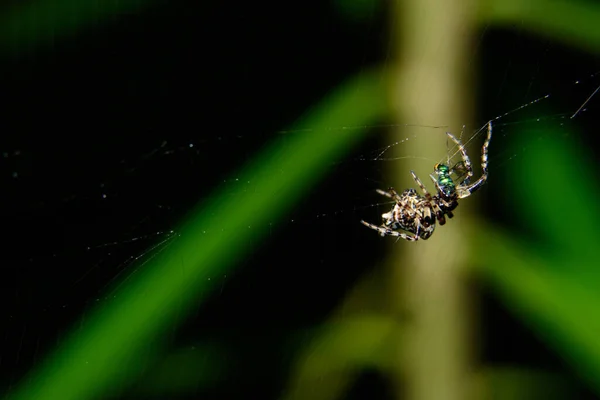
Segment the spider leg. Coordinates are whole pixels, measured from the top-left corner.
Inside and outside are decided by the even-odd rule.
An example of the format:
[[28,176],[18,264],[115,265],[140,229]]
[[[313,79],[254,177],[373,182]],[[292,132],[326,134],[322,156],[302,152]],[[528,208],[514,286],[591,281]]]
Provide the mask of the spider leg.
[[410,172],[413,178],[424,194],[424,196],[426,199],[427,207],[424,208],[423,213],[423,221],[426,226],[430,225],[435,221],[431,214],[433,207],[434,202],[432,197],[415,173],[411,170]]
[[464,186],[470,184],[470,176],[467,176],[467,169],[464,161],[459,161],[450,169],[449,174],[454,174],[458,179],[462,178],[462,180],[460,184]]
[[429,200],[431,199],[431,195],[429,193],[426,188],[415,173],[411,170],[410,172],[413,178],[417,184],[423,192],[426,198]]
[[377,193],[382,195],[393,199],[393,197],[391,193],[385,191],[380,189],[376,189]]
[[381,236],[392,236],[404,239],[410,241],[415,241],[419,240],[419,235],[409,235],[405,233],[392,230],[392,229],[382,226],[375,225],[367,222],[363,220],[359,221],[367,227],[372,229],[378,231]]
[[444,215],[444,213],[439,206],[435,201],[436,200],[432,200],[431,204],[432,208],[435,212],[436,218],[441,226],[445,224],[446,222]]
[[[437,203],[432,197],[423,184],[413,171],[411,170],[411,174],[416,182],[424,193],[428,206],[424,209],[423,222],[428,225],[429,225],[435,221],[431,214],[432,210],[434,212],[438,221],[443,226],[446,222],[443,212]],[[429,176],[434,180],[438,192],[441,192],[441,188],[440,188],[438,183],[432,175]]]
[[466,185],[460,185],[457,187],[458,197],[460,198],[464,198],[469,196],[477,190],[486,182],[488,175],[488,150],[492,135],[492,123],[493,122],[489,121],[487,127],[487,136],[485,141],[482,147],[481,166],[482,170],[482,174],[480,178],[472,184]]
[[446,135],[458,146],[463,161],[456,164],[451,168],[451,172],[457,173],[456,171],[463,168],[466,172],[466,176],[463,180],[468,182],[473,175],[472,165],[469,157],[464,146],[460,140],[455,137],[452,133],[446,131]]
[[390,198],[394,200],[395,202],[399,203],[401,202],[401,198],[392,186],[386,191],[380,189],[376,189],[377,193]]

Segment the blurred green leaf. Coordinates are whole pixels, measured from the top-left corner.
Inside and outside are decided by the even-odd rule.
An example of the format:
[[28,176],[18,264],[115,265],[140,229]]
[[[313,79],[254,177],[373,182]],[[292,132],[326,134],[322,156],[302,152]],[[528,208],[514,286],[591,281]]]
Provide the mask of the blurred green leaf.
[[534,228],[539,235],[550,243],[549,251],[564,255],[571,264],[568,268],[580,270],[591,263],[595,267],[597,263],[594,249],[599,237],[597,228],[600,224],[600,216],[596,204],[600,196],[598,181],[590,172],[596,169],[591,161],[592,157],[582,148],[574,147],[572,136],[565,137],[564,132],[558,127],[547,129],[539,135],[524,131],[514,136],[518,136],[518,141],[513,147],[534,149],[523,157],[518,157],[507,173],[511,178],[512,189],[517,191],[514,201],[508,198],[515,210],[515,214],[523,223]]
[[394,334],[399,327],[394,319],[386,315],[366,314],[332,321],[321,327],[312,339],[310,347],[305,358],[306,363],[303,367],[307,374],[318,376],[333,369],[341,368],[340,366],[355,368],[382,367],[387,360],[388,354],[386,342],[390,334]]
[[66,35],[74,33],[86,26],[92,25],[103,22],[112,17],[117,18],[128,13],[134,13],[142,7],[156,2],[151,0],[104,0],[100,1],[90,0],[33,0],[29,1],[18,2],[0,15],[0,42],[6,49],[17,50],[23,50],[42,43],[53,43],[55,39],[60,39]]
[[170,353],[145,372],[142,380],[136,383],[132,392],[138,395],[168,396],[192,394],[201,388],[211,387],[223,379],[226,372],[227,362],[232,356],[224,347],[216,343],[202,343]]
[[565,265],[554,265],[552,260],[533,254],[525,247],[518,244],[508,235],[503,235],[488,229],[486,236],[474,235],[475,245],[478,263],[506,305],[510,308],[528,324],[537,331],[539,335],[568,359],[573,367],[589,380],[600,393],[600,319],[597,311],[600,307],[600,295],[597,291],[597,282],[591,282],[587,286],[567,272],[558,270]]
[[295,369],[291,374],[291,381],[288,389],[282,398],[288,400],[298,400],[302,399],[321,400],[341,398],[356,376],[360,371],[370,368],[377,370],[384,370],[389,365],[394,353],[389,351],[390,340],[392,336],[398,334],[398,323],[388,315],[365,314],[358,316],[338,319],[324,325],[316,331],[308,346],[302,350],[302,354]]
[[382,11],[383,2],[380,0],[334,0],[333,4],[338,12],[340,13],[343,18],[352,22],[371,22],[377,11]]
[[482,21],[485,25],[490,22],[499,25],[510,25],[515,24],[529,31],[597,53],[600,49],[600,30],[598,22],[600,18],[600,6],[598,2],[579,0],[572,1],[566,0],[485,0],[482,4]]
[[557,400],[567,399],[573,397],[572,389],[571,385],[564,376],[554,373],[517,367],[505,366],[494,366],[492,367],[487,367],[478,372],[475,379],[477,387],[476,386],[475,398],[479,400],[506,399],[515,400],[529,400],[534,399]]
[[[293,130],[309,127],[269,146],[231,180],[240,182],[240,188],[229,187],[215,191],[206,202],[197,206],[178,231],[178,237],[161,253],[139,268],[139,272],[114,293],[114,298],[89,314],[84,325],[73,331],[69,339],[8,398],[15,399],[41,399],[82,400],[99,397],[126,384],[152,360],[157,350],[161,349],[161,334],[174,329],[185,317],[190,309],[207,296],[215,280],[222,276],[238,261],[248,254],[297,201],[308,194],[316,182],[328,172],[327,165],[353,146],[364,135],[364,129],[329,129],[342,126],[366,126],[386,113],[386,76],[379,70],[367,72],[341,86],[312,110]],[[242,197],[230,193],[243,193]]]
[[532,149],[527,157],[521,157],[508,174],[513,177],[508,191],[514,203],[514,223],[534,226],[542,245],[534,246],[526,242],[519,231],[515,235],[492,228],[474,235],[476,261],[508,306],[562,354],[581,375],[600,393],[600,292],[600,275],[595,249],[600,240],[598,211],[593,205],[599,197],[598,188],[590,184],[598,182],[589,172],[595,170],[587,161],[582,150],[578,149],[570,142],[559,138],[558,132],[547,131],[541,141],[525,131],[517,135],[520,145]]

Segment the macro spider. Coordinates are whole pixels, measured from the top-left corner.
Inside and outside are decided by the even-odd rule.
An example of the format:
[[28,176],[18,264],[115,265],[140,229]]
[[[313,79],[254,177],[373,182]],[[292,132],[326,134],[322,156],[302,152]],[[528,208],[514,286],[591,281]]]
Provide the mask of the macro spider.
[[[424,195],[420,195],[412,188],[404,190],[400,196],[393,187],[385,191],[377,189],[378,193],[394,200],[395,204],[390,211],[382,215],[383,223],[379,226],[364,221],[360,222],[370,228],[379,232],[380,236],[393,236],[410,241],[426,240],[433,234],[436,224],[436,218],[440,225],[444,225],[446,221],[445,216],[454,217],[452,212],[458,205],[458,200],[469,196],[477,190],[486,182],[488,174],[488,149],[492,134],[492,124],[490,120],[487,125],[487,136],[482,148],[481,162],[482,174],[478,180],[471,184],[470,179],[473,175],[471,162],[461,141],[449,132],[445,134],[458,146],[462,159],[451,168],[447,165],[438,163],[433,167],[437,178],[432,174],[429,175],[437,190],[437,194],[431,195],[420,180],[411,169],[410,173]],[[450,174],[456,175],[458,179],[465,177],[460,184],[456,185]]]

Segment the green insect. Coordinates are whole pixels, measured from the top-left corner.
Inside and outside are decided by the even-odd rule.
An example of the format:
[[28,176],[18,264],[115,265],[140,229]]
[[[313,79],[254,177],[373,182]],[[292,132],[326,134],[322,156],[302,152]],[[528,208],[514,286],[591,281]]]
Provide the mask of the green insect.
[[[395,204],[392,210],[382,215],[383,222],[380,226],[363,221],[360,222],[370,228],[377,231],[382,236],[395,236],[409,241],[426,240],[433,234],[437,220],[441,226],[447,222],[445,216],[454,217],[452,212],[458,205],[458,200],[469,196],[480,188],[486,182],[488,175],[488,150],[492,135],[492,124],[490,120],[487,125],[487,136],[482,148],[481,162],[482,174],[478,180],[471,184],[470,181],[473,174],[471,161],[462,142],[449,132],[445,133],[458,147],[462,160],[451,168],[444,164],[435,164],[434,169],[435,176],[431,174],[430,176],[438,192],[432,196],[414,172],[410,171],[413,178],[423,193],[423,195],[419,195],[415,189],[406,189],[399,195],[393,187],[385,191],[377,189],[378,193],[394,200]],[[452,178],[452,174],[464,179],[457,185]]]

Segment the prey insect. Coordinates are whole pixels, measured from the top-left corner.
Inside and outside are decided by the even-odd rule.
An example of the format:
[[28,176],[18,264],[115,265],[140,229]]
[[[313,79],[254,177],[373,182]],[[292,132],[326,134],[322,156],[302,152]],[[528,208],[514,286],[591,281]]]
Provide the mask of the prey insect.
[[[445,133],[458,147],[462,159],[452,167],[448,165],[439,163],[434,166],[434,174],[429,175],[435,185],[437,194],[431,195],[412,169],[411,174],[423,194],[418,194],[416,190],[411,188],[405,190],[399,195],[394,188],[390,188],[386,191],[377,189],[378,193],[394,200],[395,204],[390,211],[382,215],[383,223],[379,226],[362,220],[361,223],[377,232],[382,236],[393,236],[410,241],[425,240],[432,236],[436,226],[436,220],[441,225],[446,224],[446,216],[450,218],[454,217],[452,212],[458,205],[458,200],[468,197],[484,185],[488,176],[488,149],[492,135],[492,123],[490,120],[487,125],[487,136],[481,150],[481,162],[482,174],[475,182],[470,183],[473,173],[471,161],[462,142],[449,132]],[[457,185],[452,178],[453,174],[465,178]]]

